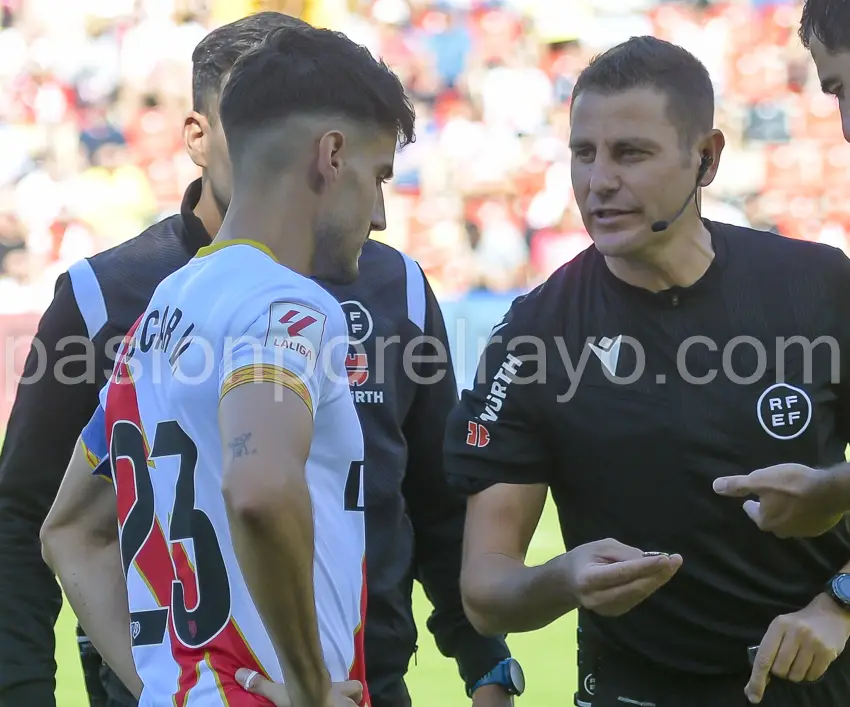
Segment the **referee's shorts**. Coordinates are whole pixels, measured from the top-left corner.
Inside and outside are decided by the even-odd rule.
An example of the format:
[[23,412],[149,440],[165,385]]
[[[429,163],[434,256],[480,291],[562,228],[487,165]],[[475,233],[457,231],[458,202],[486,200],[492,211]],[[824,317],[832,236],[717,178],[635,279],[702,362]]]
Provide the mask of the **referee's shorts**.
[[[593,694],[589,703],[593,707],[752,707],[743,690],[749,679],[749,673],[716,677],[696,676],[666,669],[629,654],[609,651],[606,646],[604,655],[598,655],[594,668]],[[850,707],[850,650],[846,652],[835,661],[822,679],[815,683],[796,683],[771,677],[759,707]]]

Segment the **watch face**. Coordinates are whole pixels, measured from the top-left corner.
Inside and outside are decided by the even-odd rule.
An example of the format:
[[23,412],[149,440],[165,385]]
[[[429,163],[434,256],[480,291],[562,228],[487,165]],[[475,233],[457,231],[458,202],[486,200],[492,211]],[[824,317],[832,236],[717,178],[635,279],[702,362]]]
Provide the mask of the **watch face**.
[[840,574],[833,580],[832,587],[839,600],[846,604],[850,605],[850,574]]
[[515,660],[510,660],[509,667],[511,680],[519,696],[524,692],[525,684],[524,675],[520,664]]

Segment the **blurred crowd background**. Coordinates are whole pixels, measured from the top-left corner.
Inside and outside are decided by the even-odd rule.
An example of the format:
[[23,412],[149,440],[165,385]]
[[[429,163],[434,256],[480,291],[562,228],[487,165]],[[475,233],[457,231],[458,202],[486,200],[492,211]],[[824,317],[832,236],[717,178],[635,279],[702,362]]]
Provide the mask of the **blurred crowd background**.
[[191,51],[209,29],[259,9],[281,9],[342,31],[384,58],[400,75],[416,102],[419,140],[397,156],[396,178],[387,192],[389,229],[375,236],[418,258],[443,302],[482,292],[504,294],[529,289],[589,244],[570,189],[568,100],[576,77],[591,56],[632,35],[653,34],[684,46],[706,63],[716,84],[718,125],[728,138],[717,181],[703,195],[703,213],[711,218],[771,229],[791,237],[822,241],[847,249],[850,221],[850,148],[843,143],[834,99],[821,95],[814,67],[796,35],[800,9],[796,2],[663,2],[647,0],[331,0],[320,2],[253,2],[245,0],[0,0],[0,314],[43,311],[52,297],[56,277],[74,261],[137,235],[149,224],[178,210],[184,187],[199,174],[182,149],[182,124],[190,105]]

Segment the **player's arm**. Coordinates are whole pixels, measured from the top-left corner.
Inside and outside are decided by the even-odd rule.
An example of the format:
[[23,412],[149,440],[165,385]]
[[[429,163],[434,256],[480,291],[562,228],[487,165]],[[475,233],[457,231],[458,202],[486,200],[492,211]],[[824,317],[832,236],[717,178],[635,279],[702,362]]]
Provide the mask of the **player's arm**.
[[51,572],[42,560],[38,540],[38,533],[58,489],[79,433],[98,404],[92,357],[86,355],[88,332],[68,274],[63,274],[57,282],[54,299],[40,320],[35,338],[32,342],[6,430],[0,458],[0,626],[0,706],[36,705],[48,707],[55,704],[55,642],[54,625],[61,609],[61,593]]
[[[236,555],[249,590],[277,652],[290,697],[295,707],[323,705],[331,686],[320,643],[315,606],[313,578],[314,533],[311,499],[304,472],[312,441],[314,411],[320,400],[322,375],[321,350],[327,315],[297,303],[274,304],[264,312],[243,338],[245,343],[236,343],[233,355],[222,372],[219,419],[224,467],[223,490]],[[297,312],[286,320],[298,323],[311,316],[315,321],[301,333],[312,350],[312,361],[297,352],[278,345],[287,340],[287,325],[276,324],[288,308]],[[270,320],[279,329],[269,331]]]
[[[408,459],[403,488],[415,537],[415,561],[416,574],[434,608],[427,624],[441,653],[457,660],[459,671],[469,690],[483,676],[511,654],[502,637],[481,636],[473,627],[464,612],[459,587],[466,499],[448,485],[443,469],[443,433],[448,414],[457,403],[457,389],[443,316],[426,279],[415,286],[424,286],[426,297],[425,340],[414,352],[421,362],[415,366],[417,375],[425,382],[418,385],[412,406],[403,424],[404,435],[408,446]],[[444,349],[440,351],[433,341],[439,341]]]
[[[99,473],[93,475],[93,466],[108,465],[102,411],[100,407],[77,444],[56,498],[41,529],[41,541],[44,560],[57,575],[68,599],[85,632],[105,661],[138,699],[142,686],[134,666],[129,631],[130,617],[119,546],[114,486]],[[83,444],[91,439],[98,440],[93,444]]]

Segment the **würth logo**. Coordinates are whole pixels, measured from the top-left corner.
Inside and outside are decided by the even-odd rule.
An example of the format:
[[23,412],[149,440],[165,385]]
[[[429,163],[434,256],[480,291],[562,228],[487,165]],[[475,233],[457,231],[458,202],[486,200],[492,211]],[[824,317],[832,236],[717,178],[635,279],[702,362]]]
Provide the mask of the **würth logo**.
[[468,433],[466,441],[467,445],[480,448],[486,447],[489,443],[490,439],[490,434],[487,428],[483,424],[471,421],[468,424]]
[[349,353],[346,357],[346,367],[349,384],[355,387],[359,387],[365,384],[369,377],[368,357],[366,353]]
[[302,331],[318,320],[314,317],[307,315],[299,319],[296,318],[301,314],[298,310],[292,309],[279,319],[279,323],[288,325],[286,330],[287,336],[294,337],[299,336]]

